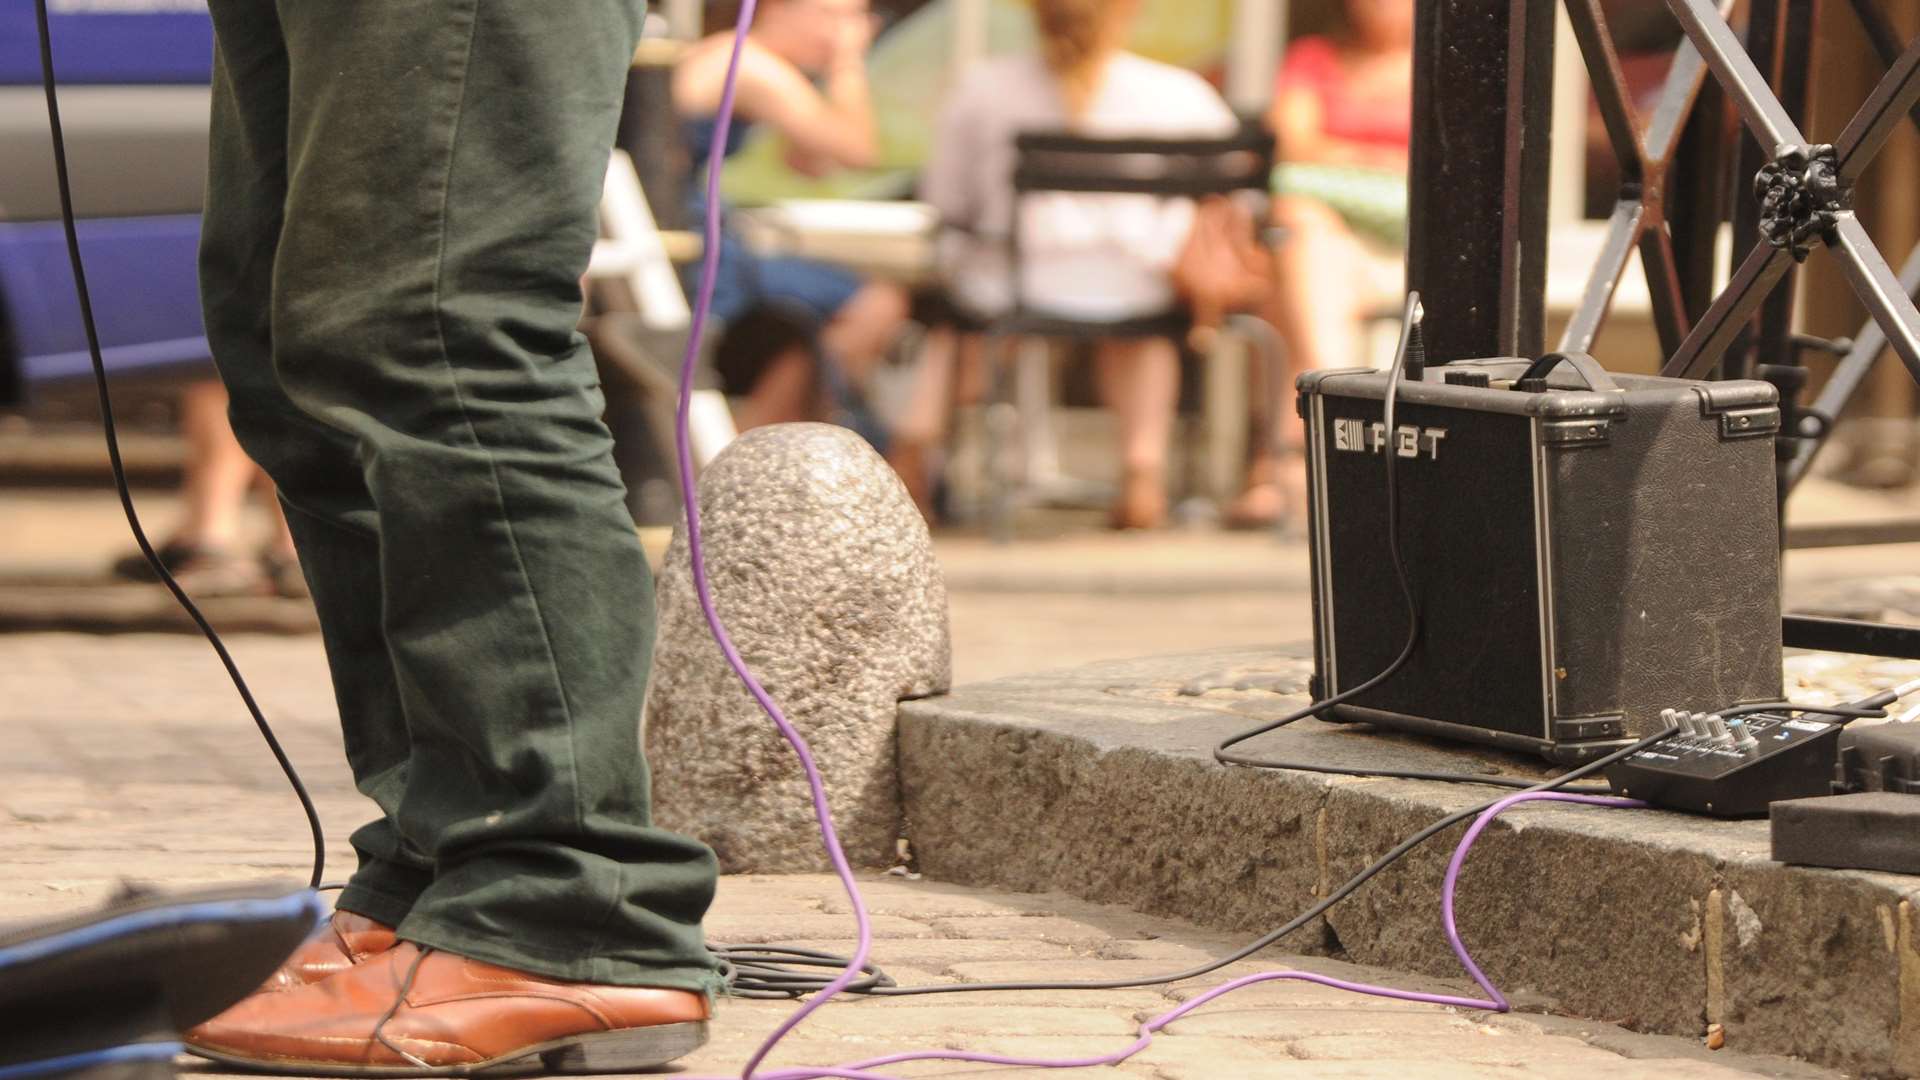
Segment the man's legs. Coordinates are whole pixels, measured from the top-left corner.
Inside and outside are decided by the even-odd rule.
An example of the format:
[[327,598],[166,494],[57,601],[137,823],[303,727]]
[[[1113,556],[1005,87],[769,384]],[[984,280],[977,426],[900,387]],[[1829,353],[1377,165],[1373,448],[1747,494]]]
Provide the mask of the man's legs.
[[636,18],[625,2],[499,6],[452,0],[271,6],[214,0],[223,72],[216,90],[216,147],[203,275],[210,333],[233,391],[236,431],[279,483],[317,597],[355,776],[388,816],[354,835],[363,862],[340,906],[400,925],[405,939],[555,977],[710,990],[715,980],[699,931],[716,872],[704,846],[651,828],[636,728],[651,642],[651,583],[623,507],[590,359],[573,329],[599,189]]
[[234,433],[281,486],[281,499],[313,588],[342,722],[345,746],[359,789],[381,807],[384,816],[353,834],[360,865],[338,906],[394,926],[402,920],[431,878],[430,859],[402,842],[390,819],[401,803],[410,743],[382,622],[377,523],[351,438],[302,413],[282,390],[274,370],[270,317],[275,260],[287,190],[289,64],[279,20],[272,5],[245,0],[215,0],[210,6],[218,33],[209,185],[201,251],[201,284],[208,337],[230,395]]
[[[401,838],[432,860],[433,877],[399,925],[402,939],[553,978],[710,991],[718,984],[699,929],[715,885],[714,857],[702,844],[653,828],[637,734],[654,624],[650,577],[624,504],[591,357],[575,328],[598,200],[640,12],[627,0],[531,4],[457,0],[284,1],[279,7],[290,64],[288,193],[272,288],[273,363],[280,385],[303,413],[348,436],[373,511],[347,509],[342,524],[369,522],[375,534],[386,653],[411,746],[393,819]],[[317,583],[333,567],[309,566]]]

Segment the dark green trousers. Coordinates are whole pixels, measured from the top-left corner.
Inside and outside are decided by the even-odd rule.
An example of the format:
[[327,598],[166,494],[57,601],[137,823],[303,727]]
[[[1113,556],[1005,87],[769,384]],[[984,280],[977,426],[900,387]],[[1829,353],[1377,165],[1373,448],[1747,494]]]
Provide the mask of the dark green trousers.
[[630,0],[211,0],[217,39],[212,155],[201,269],[207,330],[242,442],[278,483],[318,608],[351,768],[383,816],[352,836],[361,862],[339,905],[398,926],[402,939],[563,979],[714,990],[717,981],[699,926],[715,889],[716,860],[702,844],[652,827],[638,729],[654,628],[652,583],[626,511],[592,359],[576,330],[598,199],[640,14]]

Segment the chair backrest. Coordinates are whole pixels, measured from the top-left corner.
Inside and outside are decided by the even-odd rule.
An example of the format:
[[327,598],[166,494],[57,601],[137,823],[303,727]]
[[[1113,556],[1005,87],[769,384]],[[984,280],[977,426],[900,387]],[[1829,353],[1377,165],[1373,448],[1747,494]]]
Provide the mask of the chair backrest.
[[1101,138],[1057,132],[1029,132],[1017,135],[1013,185],[1017,195],[1047,192],[1121,193],[1193,198],[1250,190],[1267,191],[1277,151],[1274,136],[1258,123],[1248,122],[1235,135],[1215,138]]
[[1276,137],[1259,121],[1247,119],[1233,136],[1197,138],[1095,137],[1056,131],[1029,131],[1015,136],[1016,161],[1012,179],[1014,194],[1012,227],[1007,241],[1013,272],[1013,301],[1016,312],[1025,310],[1025,267],[1020,248],[1023,225],[1023,206],[1027,196],[1045,193],[1129,194],[1167,198],[1201,198],[1245,192],[1269,193],[1276,156]]

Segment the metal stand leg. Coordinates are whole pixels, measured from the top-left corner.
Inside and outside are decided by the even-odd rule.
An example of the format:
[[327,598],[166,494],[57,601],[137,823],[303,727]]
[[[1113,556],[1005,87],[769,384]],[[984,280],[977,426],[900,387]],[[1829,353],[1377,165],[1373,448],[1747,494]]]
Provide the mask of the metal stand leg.
[[1044,489],[1055,485],[1062,479],[1052,407],[1052,347],[1046,340],[1028,337],[1020,340],[1013,350],[1015,406],[1017,410],[1021,451],[1021,479],[1027,487]]
[[1920,660],[1920,627],[1901,626],[1855,620],[1788,615],[1783,621],[1785,647],[1906,659]]
[[1013,445],[1019,423],[1018,408],[1014,401],[1013,377],[1009,354],[1014,351],[1008,336],[990,333],[984,349],[989,372],[990,388],[983,418],[984,437],[983,464],[987,489],[988,535],[994,543],[1004,544],[1012,541],[1016,484]]
[[[1795,455],[1786,468],[1786,490],[1791,491],[1807,474],[1815,457],[1823,447],[1847,405],[1863,384],[1877,361],[1887,348],[1888,341],[1878,322],[1871,315],[1853,339],[1852,346],[1838,364],[1819,396],[1805,412]],[[1899,285],[1908,297],[1920,295],[1920,246],[1916,246],[1900,272]]]

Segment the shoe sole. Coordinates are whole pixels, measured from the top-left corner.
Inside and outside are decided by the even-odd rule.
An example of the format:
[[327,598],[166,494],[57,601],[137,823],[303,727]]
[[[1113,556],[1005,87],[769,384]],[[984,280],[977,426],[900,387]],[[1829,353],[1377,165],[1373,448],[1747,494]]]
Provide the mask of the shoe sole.
[[188,1045],[187,1052],[217,1063],[255,1072],[314,1077],[455,1077],[521,1075],[585,1075],[638,1072],[659,1068],[698,1049],[708,1041],[708,1022],[699,1021],[576,1035],[526,1047],[483,1062],[428,1068],[406,1065],[348,1065],[288,1059],[255,1059]]

